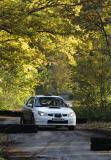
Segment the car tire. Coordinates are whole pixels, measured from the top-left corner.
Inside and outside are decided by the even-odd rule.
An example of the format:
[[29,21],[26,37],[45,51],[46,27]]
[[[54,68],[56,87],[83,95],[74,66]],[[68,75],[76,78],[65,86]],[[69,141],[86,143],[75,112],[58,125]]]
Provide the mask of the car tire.
[[29,123],[34,124],[35,124],[34,114],[33,116],[32,114],[31,118],[31,122]]
[[68,126],[68,129],[71,130],[75,130],[75,126]]

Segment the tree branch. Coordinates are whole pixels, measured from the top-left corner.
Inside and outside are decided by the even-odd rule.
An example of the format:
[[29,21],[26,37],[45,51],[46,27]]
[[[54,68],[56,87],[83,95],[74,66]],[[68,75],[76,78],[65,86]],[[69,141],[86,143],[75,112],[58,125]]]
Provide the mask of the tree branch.
[[60,36],[68,35],[72,35],[74,33],[70,33],[68,32],[69,33],[63,32],[65,33],[61,32],[63,33],[54,31],[44,29],[42,30],[38,30],[35,32],[42,33],[48,33],[54,35],[62,35]]
[[11,38],[13,39],[1,40],[0,43],[2,43],[12,41],[19,40],[16,38]]
[[11,32],[9,28],[8,30],[8,28],[4,26],[0,26],[0,30],[2,30],[10,34],[13,34],[12,30]]
[[86,3],[87,1],[88,3],[88,0],[84,0],[86,1],[76,3],[74,4],[63,4],[65,3],[61,4],[63,3],[59,4],[55,4],[51,3],[53,4],[48,4],[48,3],[45,5],[39,8],[33,8],[27,13],[31,14],[35,12],[38,12],[47,8],[53,8],[62,6],[63,7],[67,7],[65,6],[70,7],[75,7]]
[[106,43],[106,47],[108,48],[108,52],[111,59],[110,45],[109,43],[107,34],[104,27],[104,23],[99,12],[96,10],[96,14],[97,13],[100,20],[101,26],[102,31],[103,31]]

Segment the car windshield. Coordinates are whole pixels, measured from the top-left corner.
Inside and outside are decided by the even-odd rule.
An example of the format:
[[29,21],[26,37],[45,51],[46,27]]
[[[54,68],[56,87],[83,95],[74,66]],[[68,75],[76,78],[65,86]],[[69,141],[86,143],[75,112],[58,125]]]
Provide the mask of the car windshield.
[[39,107],[68,107],[64,102],[62,99],[54,97],[40,97],[39,100]]

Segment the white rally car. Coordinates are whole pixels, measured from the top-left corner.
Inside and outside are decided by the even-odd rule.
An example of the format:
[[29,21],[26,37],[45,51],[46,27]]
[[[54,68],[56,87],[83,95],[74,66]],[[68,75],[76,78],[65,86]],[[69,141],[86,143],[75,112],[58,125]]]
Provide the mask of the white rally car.
[[74,130],[74,129],[76,125],[76,117],[75,113],[64,101],[62,97],[58,96],[48,96],[40,95],[38,96],[34,96],[30,97],[28,101],[26,103],[22,110],[22,114],[21,121],[22,124],[34,124],[40,126],[65,126],[69,128],[69,130]]

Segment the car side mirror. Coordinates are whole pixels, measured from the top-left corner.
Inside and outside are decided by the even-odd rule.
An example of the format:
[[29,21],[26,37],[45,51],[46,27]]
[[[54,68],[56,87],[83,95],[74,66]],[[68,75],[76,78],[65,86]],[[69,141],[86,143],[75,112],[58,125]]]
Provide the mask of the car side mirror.
[[33,105],[31,104],[27,104],[27,107],[33,108]]
[[72,106],[73,108],[73,104],[72,101],[66,101],[67,106],[71,108]]
[[24,104],[28,103],[27,102],[27,100],[24,100]]

